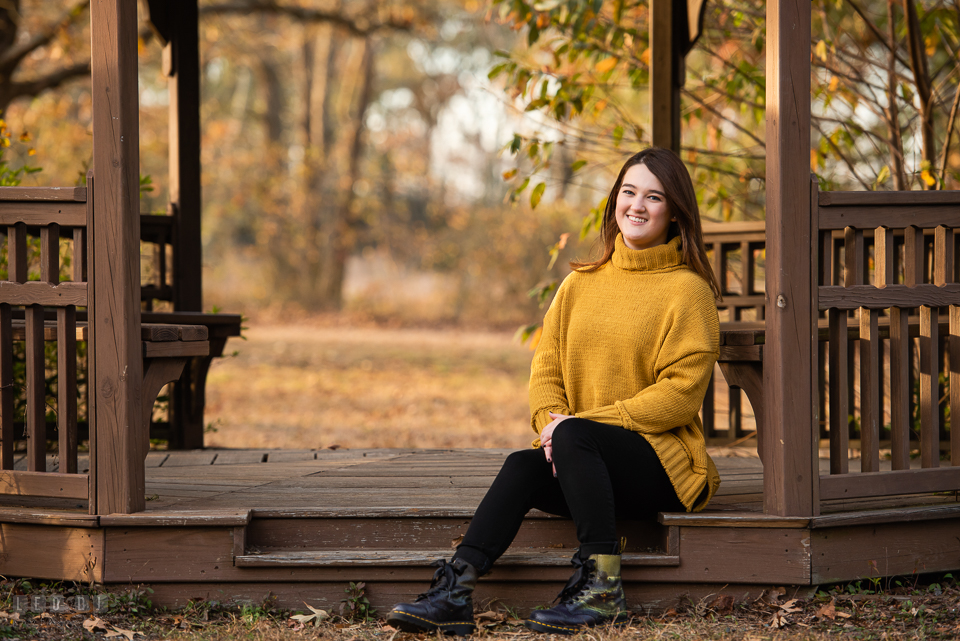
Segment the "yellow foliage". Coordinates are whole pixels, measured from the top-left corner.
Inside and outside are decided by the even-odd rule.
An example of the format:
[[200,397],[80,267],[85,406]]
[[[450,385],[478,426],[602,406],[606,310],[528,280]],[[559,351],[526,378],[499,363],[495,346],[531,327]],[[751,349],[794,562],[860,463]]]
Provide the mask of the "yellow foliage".
[[936,180],[929,170],[925,169],[921,172],[921,177],[924,182],[928,187],[932,187],[936,184]]
[[832,76],[828,87],[828,91],[832,93],[836,90],[839,84],[839,78],[836,76]]
[[596,64],[595,68],[598,73],[605,73],[612,70],[617,64],[619,60],[615,57],[610,57],[601,61]]
[[820,40],[817,44],[815,50],[816,54],[823,62],[827,62],[827,49],[826,44],[824,40]]
[[537,328],[530,338],[529,343],[529,347],[530,351],[534,351],[537,347],[541,338],[542,332],[542,326]]
[[816,150],[811,149],[810,156],[810,162],[811,172],[815,172],[818,166],[818,154]]

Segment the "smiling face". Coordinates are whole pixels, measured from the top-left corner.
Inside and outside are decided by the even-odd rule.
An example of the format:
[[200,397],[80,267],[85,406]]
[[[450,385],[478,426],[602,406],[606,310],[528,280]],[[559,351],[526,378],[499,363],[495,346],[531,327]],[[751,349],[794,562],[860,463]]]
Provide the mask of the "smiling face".
[[671,222],[676,219],[671,215],[665,196],[665,191],[661,183],[644,164],[637,164],[630,167],[625,173],[617,198],[615,211],[616,221],[627,247],[635,250],[646,249],[666,243]]

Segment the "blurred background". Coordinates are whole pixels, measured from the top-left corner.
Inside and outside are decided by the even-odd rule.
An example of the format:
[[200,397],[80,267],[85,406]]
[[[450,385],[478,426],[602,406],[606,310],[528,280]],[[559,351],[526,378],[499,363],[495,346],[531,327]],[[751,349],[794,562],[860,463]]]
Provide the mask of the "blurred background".
[[[200,1],[204,307],[246,315],[244,340],[233,340],[211,371],[207,391],[208,445],[238,447],[523,447],[531,439],[525,389],[538,322],[571,258],[589,258],[604,199],[623,160],[649,142],[649,5],[635,1],[411,0]],[[955,132],[960,74],[960,1],[814,0],[812,170],[824,189],[960,189],[960,134]],[[682,156],[694,176],[704,220],[722,222],[764,219],[764,3],[760,0],[708,1],[701,36],[686,61],[686,84],[682,94]],[[41,168],[19,177],[26,186],[79,184],[91,161],[88,0],[12,0],[0,9],[0,108],[12,144],[2,149],[4,166]],[[168,88],[161,70],[161,43],[144,21],[139,40],[142,212],[166,213]]]

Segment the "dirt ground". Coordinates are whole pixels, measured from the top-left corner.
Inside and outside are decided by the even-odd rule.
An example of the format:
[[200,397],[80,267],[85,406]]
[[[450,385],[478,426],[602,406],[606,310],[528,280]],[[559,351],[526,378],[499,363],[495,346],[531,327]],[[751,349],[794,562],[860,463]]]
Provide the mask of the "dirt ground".
[[[960,638],[960,591],[952,575],[823,586],[811,597],[794,599],[787,588],[770,589],[755,601],[739,602],[722,593],[655,616],[637,617],[622,629],[593,628],[568,638],[578,641],[700,640],[751,641],[956,639]],[[178,611],[153,610],[148,589],[133,587],[114,595],[95,594],[79,584],[33,584],[23,581],[1,581],[0,586],[0,638],[45,640],[110,638],[136,640],[181,639],[191,641],[248,639],[253,640],[410,641],[442,638],[436,635],[402,633],[384,624],[381,614],[362,608],[362,593],[347,594],[344,601],[360,607],[345,608],[344,614],[304,608],[299,612],[278,611],[267,602],[238,609],[225,609],[215,602],[197,601]],[[472,637],[494,641],[534,641],[559,638],[530,632],[512,612],[490,609],[476,614],[478,630]],[[32,603],[39,595],[48,608],[18,608],[17,597]],[[87,611],[77,611],[78,595],[86,595]],[[63,606],[53,611],[53,595],[58,595]],[[102,596],[95,610],[88,603]]]
[[238,355],[215,360],[207,383],[208,447],[320,448],[335,445],[352,448],[387,447],[474,447],[519,448],[528,445],[534,436],[528,423],[527,384],[532,352],[507,333],[448,330],[332,327],[304,322],[289,325],[250,323],[244,334],[246,340],[230,339],[226,353],[236,350]]

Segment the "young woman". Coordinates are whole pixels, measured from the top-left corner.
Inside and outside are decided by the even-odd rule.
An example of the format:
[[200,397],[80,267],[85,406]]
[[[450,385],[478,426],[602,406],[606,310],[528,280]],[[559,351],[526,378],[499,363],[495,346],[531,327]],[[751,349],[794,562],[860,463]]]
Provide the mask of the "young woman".
[[603,256],[595,262],[573,263],[574,271],[563,281],[545,317],[542,335],[533,359],[529,392],[532,426],[539,436],[533,448],[510,454],[482,502],[451,562],[440,560],[431,588],[414,602],[396,605],[386,621],[403,630],[468,634],[475,630],[471,594],[478,580],[509,547],[527,512],[533,508],[574,519],[580,547],[572,562],[576,570],[552,610],[535,610],[525,624],[535,631],[570,634],[588,626],[625,623],[628,617],[620,575],[620,547],[615,520],[654,518],[660,511],[695,511],[703,508],[718,489],[720,478],[706,450],[698,413],[719,352],[718,285],[707,260],[694,188],[683,162],[670,150],[650,147],[632,156],[622,168],[608,198],[601,230]]

